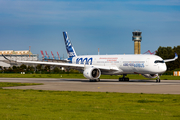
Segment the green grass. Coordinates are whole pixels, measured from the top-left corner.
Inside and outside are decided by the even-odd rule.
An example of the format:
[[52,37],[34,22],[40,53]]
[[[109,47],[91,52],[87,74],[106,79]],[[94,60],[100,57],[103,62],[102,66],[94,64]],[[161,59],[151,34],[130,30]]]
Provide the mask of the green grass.
[[84,78],[83,74],[0,74],[0,77],[3,78]]
[[117,93],[111,93],[105,92],[107,93],[93,92],[80,92],[60,91],[26,90],[8,90],[0,89],[0,113],[1,119],[25,120],[68,120],[72,119],[79,120],[123,120],[141,119],[142,120],[146,119],[161,120],[176,120],[180,119],[180,95],[156,94],[139,94]]
[[0,82],[0,88],[3,87],[8,87],[19,86],[23,86],[36,85],[44,85],[41,83],[16,83],[4,82]]
[[[79,78],[84,79],[86,78],[82,75],[84,74],[0,74],[0,77],[3,78]],[[179,76],[164,75],[160,76],[161,80],[180,80],[180,76]],[[134,74],[128,74],[127,78],[128,76],[131,79],[149,79],[142,76],[143,75]],[[100,79],[119,79],[117,78],[121,77],[123,76],[111,75],[101,75]]]

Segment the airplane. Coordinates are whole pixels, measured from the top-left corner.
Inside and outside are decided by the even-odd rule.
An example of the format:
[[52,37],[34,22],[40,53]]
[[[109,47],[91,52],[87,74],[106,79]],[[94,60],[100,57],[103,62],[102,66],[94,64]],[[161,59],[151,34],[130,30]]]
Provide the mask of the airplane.
[[[67,52],[68,58],[68,60],[67,58],[68,63],[45,62],[39,61],[15,61],[18,63],[29,64],[33,64],[50,65],[64,67],[69,69],[71,68],[76,69],[83,73],[84,77],[90,80],[90,82],[96,82],[100,81],[100,77],[102,74],[105,75],[123,75],[123,77],[118,79],[120,80],[118,81],[129,81],[129,78],[126,77],[127,74],[140,74],[147,78],[157,78],[155,82],[160,82],[159,74],[160,75],[162,75],[167,69],[165,62],[176,61],[174,60],[178,59],[178,56],[175,52],[175,57],[172,59],[163,60],[160,56],[154,55],[135,54],[125,55],[89,55],[77,56],[77,55],[74,48],[73,47],[69,38],[67,32],[63,32],[64,40]],[[3,55],[6,60],[7,58]]]

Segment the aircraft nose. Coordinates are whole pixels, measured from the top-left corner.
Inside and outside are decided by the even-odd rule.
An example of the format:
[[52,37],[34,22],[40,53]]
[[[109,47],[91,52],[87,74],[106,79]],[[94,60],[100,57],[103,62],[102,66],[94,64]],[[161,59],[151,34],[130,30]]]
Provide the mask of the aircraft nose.
[[166,64],[163,64],[160,68],[161,73],[164,73],[167,69],[167,68]]

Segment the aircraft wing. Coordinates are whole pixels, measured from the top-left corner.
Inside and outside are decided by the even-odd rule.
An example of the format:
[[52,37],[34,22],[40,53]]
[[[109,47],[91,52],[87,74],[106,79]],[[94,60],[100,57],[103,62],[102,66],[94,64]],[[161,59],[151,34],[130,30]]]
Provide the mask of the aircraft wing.
[[66,63],[51,62],[47,62],[37,61],[16,61],[17,63],[30,64],[34,64],[49,65],[56,66],[65,67],[76,68],[83,69],[87,67],[94,66],[92,67],[98,68],[102,70],[116,70],[114,71],[119,70],[116,66],[105,66],[91,65],[78,64]]
[[163,61],[166,62],[174,61],[179,58],[178,57],[177,53],[176,52],[175,55],[176,56],[172,59],[167,59]]
[[105,70],[107,71],[111,70],[115,71],[119,71],[119,69],[115,66],[106,66],[92,65],[77,64],[67,63],[52,62],[38,61],[12,61],[7,58],[2,54],[2,55],[8,62],[9,63],[15,63],[30,64],[38,64],[45,65],[58,66],[67,68],[82,69],[86,68],[87,67],[92,67],[92,66],[101,70]]
[[82,68],[85,66],[81,64],[80,65],[78,64],[65,63],[53,62],[37,61],[16,61],[17,63],[28,64],[35,64],[48,65],[58,66],[65,67],[77,67]]

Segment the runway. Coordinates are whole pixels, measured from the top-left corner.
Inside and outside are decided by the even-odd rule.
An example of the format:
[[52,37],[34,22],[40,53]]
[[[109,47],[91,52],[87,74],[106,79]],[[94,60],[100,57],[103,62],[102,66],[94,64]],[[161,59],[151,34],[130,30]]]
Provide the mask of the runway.
[[131,80],[128,82],[120,82],[117,80],[113,79],[106,80],[108,79],[101,79],[101,81],[99,82],[89,82],[89,80],[85,79],[66,79],[46,78],[0,78],[0,82],[12,82],[31,83],[43,83],[44,85],[27,86],[9,87],[5,87],[2,89],[25,89],[44,90],[64,91],[83,91],[102,92],[111,92],[130,93],[144,93],[163,94],[180,94],[180,80],[161,80],[161,83],[156,83],[155,80]]

